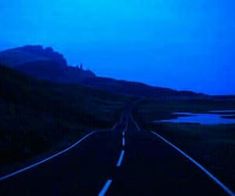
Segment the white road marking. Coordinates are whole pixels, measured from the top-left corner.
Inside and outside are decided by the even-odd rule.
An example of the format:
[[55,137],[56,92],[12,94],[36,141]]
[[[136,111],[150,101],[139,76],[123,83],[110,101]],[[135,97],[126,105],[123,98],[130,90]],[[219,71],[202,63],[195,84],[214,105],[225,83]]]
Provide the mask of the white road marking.
[[131,117],[131,119],[135,125],[138,131],[140,131],[141,130],[139,126],[135,120],[134,119],[132,114],[130,115]]
[[108,190],[111,185],[112,181],[110,178],[108,181],[107,179],[107,181],[102,189],[99,193],[98,196],[105,196]]
[[49,157],[33,164],[26,167],[18,170],[9,174],[5,175],[0,177],[0,181],[2,181],[14,176],[16,176],[16,175],[24,172],[31,169],[36,167],[46,162],[63,154],[67,152],[78,145],[79,144],[84,140],[88,138],[90,136],[94,134],[95,133],[94,131],[90,133],[85,136],[75,143],[69,147]]
[[125,144],[125,137],[123,137],[122,140],[122,145],[124,148]]
[[120,154],[119,158],[117,162],[116,167],[120,167],[122,163],[124,156],[125,152],[123,149]]
[[123,131],[122,134],[123,138],[125,135],[125,131]]
[[172,147],[182,155],[189,160],[205,173],[206,175],[218,185],[229,195],[231,196],[235,196],[235,193],[231,190],[223,183],[216,177],[204,167],[199,163],[187,154],[184,152],[179,148],[169,141],[160,135],[155,132],[152,131],[152,133],[169,145]]

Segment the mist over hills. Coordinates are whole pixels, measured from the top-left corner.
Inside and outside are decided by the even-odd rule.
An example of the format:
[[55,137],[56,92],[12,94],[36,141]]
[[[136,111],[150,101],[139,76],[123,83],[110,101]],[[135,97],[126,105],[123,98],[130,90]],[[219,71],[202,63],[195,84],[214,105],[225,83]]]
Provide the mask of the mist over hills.
[[63,55],[55,51],[51,47],[46,48],[39,46],[25,46],[17,48],[11,49],[0,52],[0,63],[4,65],[12,68],[36,78],[41,80],[45,80],[58,83],[75,84],[80,84],[107,91],[115,93],[145,97],[165,97],[163,98],[172,97],[179,97],[183,98],[194,97],[200,97],[204,95],[188,91],[178,91],[167,88],[157,87],[150,86],[142,83],[125,81],[121,80],[117,80],[110,78],[99,77],[95,75],[92,71],[88,70],[84,70],[82,65],[78,66],[70,66],[67,62]]

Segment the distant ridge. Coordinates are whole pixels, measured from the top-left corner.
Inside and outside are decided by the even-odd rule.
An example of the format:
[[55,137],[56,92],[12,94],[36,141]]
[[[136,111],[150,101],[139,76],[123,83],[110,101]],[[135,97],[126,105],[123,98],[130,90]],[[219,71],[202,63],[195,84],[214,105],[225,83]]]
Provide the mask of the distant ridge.
[[34,45],[36,46],[27,45],[29,46],[25,46],[12,49],[6,50],[0,53],[0,63],[2,64],[6,64],[11,67],[17,67],[28,63],[40,61],[51,61],[55,62],[58,66],[63,67],[67,66],[67,63],[64,57],[59,53],[54,51],[51,47],[43,48],[43,47],[39,45]]
[[83,66],[76,67],[68,65],[66,60],[63,55],[55,51],[49,47],[45,48],[41,46],[25,46],[21,47],[7,50],[0,53],[0,63],[15,69],[19,71],[41,80],[45,80],[58,83],[76,84],[80,84],[114,93],[137,96],[146,97],[150,97],[159,98],[163,97],[164,99],[176,97],[177,98],[199,98],[205,96],[202,94],[196,93],[189,91],[178,91],[167,88],[155,87],[147,85],[142,83],[125,81],[117,80],[109,78],[97,77],[92,71],[83,69]]
[[63,55],[55,51],[51,47],[44,48],[40,46],[25,46],[17,48],[7,50],[0,53],[0,63],[32,76],[38,79],[47,80],[54,82],[67,83],[77,83],[84,79],[88,78],[95,77],[94,73],[88,70],[81,69],[80,67],[73,67],[68,65],[66,60]]
[[111,92],[121,92],[122,94],[138,96],[144,97],[165,98],[163,99],[171,98],[169,99],[176,98],[196,98],[205,97],[206,95],[189,91],[181,91],[173,90],[169,88],[157,87],[149,86],[149,85],[137,82],[133,82],[121,80],[117,80],[109,78],[96,77],[94,78],[86,79],[81,82],[82,84],[93,87],[94,88],[102,89]]

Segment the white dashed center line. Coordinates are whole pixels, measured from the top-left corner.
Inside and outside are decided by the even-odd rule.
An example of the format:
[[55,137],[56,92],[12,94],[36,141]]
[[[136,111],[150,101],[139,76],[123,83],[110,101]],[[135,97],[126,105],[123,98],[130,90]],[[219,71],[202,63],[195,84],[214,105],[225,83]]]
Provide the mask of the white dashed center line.
[[124,156],[125,152],[123,149],[120,154],[119,158],[117,162],[116,167],[120,167],[123,161]]
[[[110,179],[108,180],[107,180],[105,184],[99,193],[98,196],[105,196],[112,183],[112,180]],[[119,158],[116,164],[116,167],[120,167],[122,164],[124,157],[125,154],[125,150],[122,150],[120,154]],[[126,144],[126,142],[125,137],[128,125],[128,123],[126,128],[122,133],[122,146],[123,148]],[[117,125],[114,125],[114,129],[116,126]]]
[[125,135],[125,131],[123,131],[122,134],[123,138]]
[[105,196],[108,190],[111,185],[112,181],[110,178],[109,181],[108,179],[104,186],[99,193],[98,196]]
[[122,140],[122,145],[124,148],[125,144],[125,137],[123,137]]

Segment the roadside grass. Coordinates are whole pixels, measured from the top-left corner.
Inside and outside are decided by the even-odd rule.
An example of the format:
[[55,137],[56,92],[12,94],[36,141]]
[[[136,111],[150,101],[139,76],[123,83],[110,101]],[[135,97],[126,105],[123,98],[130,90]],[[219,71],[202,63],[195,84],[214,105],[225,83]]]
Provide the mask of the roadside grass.
[[[173,113],[177,112],[181,112],[204,113],[210,113],[210,111],[219,110],[234,110],[235,108],[235,99],[231,100],[221,99],[210,97],[211,98],[197,99],[169,99],[171,98],[162,99],[156,100],[158,99],[143,99],[137,106],[134,111],[134,116],[143,127],[146,122],[150,123],[149,122],[160,120],[172,119],[178,117],[179,115]],[[225,117],[228,118],[234,118],[234,116],[230,116],[232,117]],[[232,112],[231,115],[233,114]]]
[[197,102],[193,101],[191,106],[189,101],[173,101],[176,103],[171,102],[155,103],[146,103],[148,102],[141,103],[135,112],[135,117],[141,122],[141,126],[150,131],[155,131],[167,139],[180,148],[199,162],[231,188],[235,190],[235,149],[235,124],[204,125],[189,123],[153,123],[154,120],[175,118],[178,116],[171,113],[174,112],[207,112],[213,110],[230,110],[234,109],[235,103],[226,101],[225,102],[219,101],[218,104],[213,104],[217,101],[212,102],[201,102],[204,104],[200,104],[201,100]]
[[111,128],[118,119],[124,104],[131,98],[97,90],[90,88],[77,85],[55,84],[36,80],[5,67],[0,66],[0,158],[0,174],[45,155],[59,150],[74,142],[87,132],[94,130],[102,130]]
[[160,134],[165,137],[178,146],[194,158],[201,163],[213,173],[217,176],[225,183],[229,185],[235,191],[235,166],[235,124],[231,125],[208,125],[192,124],[162,123],[148,127],[152,130],[156,130]]

